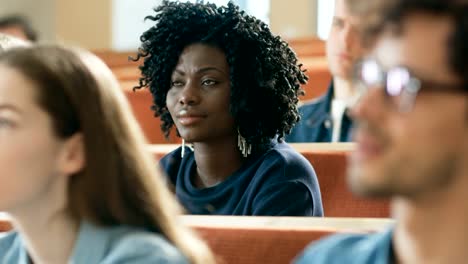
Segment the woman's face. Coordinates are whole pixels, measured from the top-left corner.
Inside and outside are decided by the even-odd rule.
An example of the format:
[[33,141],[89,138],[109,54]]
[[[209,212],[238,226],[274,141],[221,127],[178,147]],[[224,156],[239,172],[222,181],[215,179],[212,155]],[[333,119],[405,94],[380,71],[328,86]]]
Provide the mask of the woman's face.
[[57,187],[57,182],[61,177],[57,177],[63,173],[64,157],[63,153],[66,140],[60,140],[54,134],[50,117],[46,112],[39,107],[36,99],[34,83],[24,77],[17,71],[0,64],[0,113],[0,211],[6,211],[12,213],[29,208],[34,209],[35,205],[44,201],[51,190]]
[[193,44],[186,47],[181,54],[171,78],[171,86],[168,92],[166,102],[169,111],[182,138],[189,142],[199,142],[220,141],[236,137],[237,133],[234,122],[229,110],[230,100],[230,82],[229,67],[224,52],[218,48],[204,44]]

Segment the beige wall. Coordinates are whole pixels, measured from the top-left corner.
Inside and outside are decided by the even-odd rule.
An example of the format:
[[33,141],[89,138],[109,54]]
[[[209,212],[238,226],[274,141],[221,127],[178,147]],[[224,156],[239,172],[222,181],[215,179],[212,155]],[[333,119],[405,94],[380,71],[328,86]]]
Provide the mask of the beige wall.
[[270,25],[273,32],[285,38],[311,36],[316,35],[317,22],[316,16],[317,4],[317,0],[296,0],[292,1],[278,0],[271,0],[270,8]]
[[56,10],[56,30],[59,40],[67,44],[78,45],[91,49],[108,49],[111,47],[112,37],[112,19],[111,15],[112,11],[112,0],[56,0]]
[[34,28],[38,31],[40,40],[45,42],[60,41],[68,44],[77,45],[87,48],[94,49],[106,49],[111,47],[111,34],[112,30],[111,25],[111,0],[12,0],[0,0],[0,16],[12,14],[20,14],[26,16],[31,22]]
[[[31,21],[39,32],[41,40],[52,41],[58,40],[68,44],[79,45],[85,48],[94,49],[111,49],[117,45],[113,41],[115,29],[112,24],[115,0],[0,0],[0,15],[15,13],[25,14]],[[316,20],[317,0],[296,0],[292,1],[278,0],[271,0],[270,7],[270,24],[273,32],[286,38],[316,35]],[[158,1],[154,0],[148,2],[155,6]],[[127,17],[123,17],[119,14],[119,21],[122,19],[130,19]],[[139,19],[144,15],[138,15]]]

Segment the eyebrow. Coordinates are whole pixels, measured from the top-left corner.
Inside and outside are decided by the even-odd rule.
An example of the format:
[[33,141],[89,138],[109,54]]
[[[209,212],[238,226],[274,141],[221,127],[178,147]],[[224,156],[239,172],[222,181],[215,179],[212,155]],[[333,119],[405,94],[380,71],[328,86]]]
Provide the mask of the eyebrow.
[[[216,67],[212,67],[210,66],[208,67],[204,67],[196,70],[196,73],[203,73],[209,71],[216,71],[224,74],[228,74],[227,73],[223,71]],[[180,70],[176,69],[173,71],[179,74],[184,75],[185,75],[185,72],[184,72]]]
[[0,104],[0,111],[10,111],[15,112],[19,114],[23,113],[22,112],[19,108],[11,104]]
[[332,21],[337,21],[342,22],[346,19],[342,18],[344,17],[336,16],[337,15],[333,16]]
[[[434,83],[436,84],[441,83],[441,82],[437,80],[433,80],[429,75],[420,71],[419,70],[409,66],[410,65],[404,64],[399,64],[395,67],[399,67],[407,69],[410,73],[411,76],[416,78],[420,80],[421,82],[426,83]],[[387,69],[386,69],[387,71],[389,70]]]

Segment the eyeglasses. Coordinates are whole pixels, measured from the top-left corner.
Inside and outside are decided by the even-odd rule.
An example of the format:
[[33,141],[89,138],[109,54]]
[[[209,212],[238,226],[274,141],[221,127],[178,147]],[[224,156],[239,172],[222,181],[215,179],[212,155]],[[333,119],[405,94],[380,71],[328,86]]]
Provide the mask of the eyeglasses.
[[400,66],[391,68],[386,72],[378,62],[372,59],[368,59],[359,63],[356,68],[354,76],[356,85],[359,89],[361,94],[371,88],[383,88],[384,94],[387,102],[389,102],[394,108],[400,112],[408,112],[412,109],[418,93],[423,92],[445,92],[466,93],[466,90],[463,85],[455,84],[447,84],[430,81],[424,81],[414,76],[408,68]]

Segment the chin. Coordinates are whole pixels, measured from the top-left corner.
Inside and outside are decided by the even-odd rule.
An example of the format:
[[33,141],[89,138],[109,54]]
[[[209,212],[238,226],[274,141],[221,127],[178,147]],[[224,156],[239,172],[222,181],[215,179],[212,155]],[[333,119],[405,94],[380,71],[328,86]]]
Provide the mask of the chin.
[[202,142],[203,140],[203,138],[193,135],[181,135],[181,138],[184,139],[186,144],[191,144],[197,142]]
[[337,70],[333,74],[334,77],[337,77],[341,79],[346,80],[350,79],[350,77],[348,73],[345,69],[341,69],[341,68]]
[[388,197],[392,195],[393,191],[385,170],[380,166],[376,164],[370,165],[371,164],[364,165],[360,163],[356,163],[354,164],[350,164],[347,171],[347,179],[348,185],[352,192],[360,196],[369,197]]
[[179,132],[181,139],[185,140],[186,143],[196,142],[198,137],[197,136],[195,133],[188,133],[185,131],[183,131],[179,130]]

